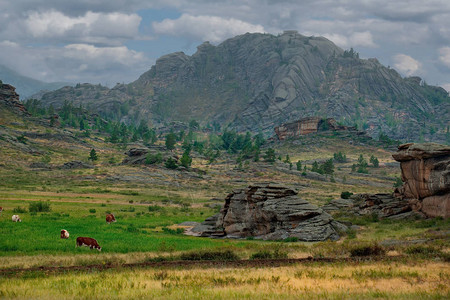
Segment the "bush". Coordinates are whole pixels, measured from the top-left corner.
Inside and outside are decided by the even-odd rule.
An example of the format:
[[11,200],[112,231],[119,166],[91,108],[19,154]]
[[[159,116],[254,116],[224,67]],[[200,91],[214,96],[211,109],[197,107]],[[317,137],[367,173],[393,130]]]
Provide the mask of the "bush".
[[19,207],[17,207],[13,209],[13,213],[25,213],[27,212],[26,208],[18,206]]
[[406,254],[425,258],[432,257],[441,256],[443,253],[437,248],[432,246],[420,245],[414,245],[406,248],[404,251]]
[[164,208],[158,205],[151,205],[149,206],[148,207],[149,212],[159,211],[163,209]]
[[92,213],[96,213],[96,209],[89,209],[89,212]]
[[403,182],[401,178],[400,177],[396,177],[394,183],[393,182],[393,187],[396,188],[401,187],[403,184]]
[[51,211],[50,202],[48,201],[46,202],[39,201],[35,202],[30,202],[29,207],[29,211],[32,212],[49,212]]
[[239,260],[239,257],[235,253],[230,250],[226,250],[224,251],[198,251],[186,253],[181,254],[180,257],[181,260],[210,260],[208,261],[217,260]]
[[166,160],[165,165],[165,167],[169,169],[177,169],[178,167],[177,162],[174,158],[170,157]]
[[351,257],[372,256],[378,256],[385,255],[386,252],[384,248],[376,243],[371,243],[373,244],[366,244],[354,246],[351,250],[350,248],[350,253]]
[[288,257],[286,252],[283,252],[278,249],[275,249],[273,252],[266,250],[259,251],[255,253],[250,256],[250,259],[254,260],[255,259],[283,259]]
[[151,154],[153,153],[148,153],[146,157],[145,162],[147,164],[155,164],[162,163],[163,159],[163,157],[161,153]]
[[344,191],[343,191],[340,196],[341,196],[342,199],[349,199],[352,194],[353,196],[353,193],[352,192]]

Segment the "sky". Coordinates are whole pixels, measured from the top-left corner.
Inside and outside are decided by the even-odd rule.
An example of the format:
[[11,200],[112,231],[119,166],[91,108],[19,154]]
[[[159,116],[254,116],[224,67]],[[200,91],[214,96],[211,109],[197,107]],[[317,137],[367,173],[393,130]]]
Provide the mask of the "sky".
[[205,41],[217,45],[229,38],[248,32],[262,32],[277,35],[286,30],[296,30],[305,36],[324,36],[344,49],[354,48],[362,58],[376,57],[383,65],[393,67],[403,76],[419,76],[429,84],[442,86],[450,92],[450,0],[444,0],[223,0],[65,0],[0,0],[0,64],[10,68],[26,76],[47,82],[61,81],[77,83],[86,82],[113,86],[117,83],[127,83],[135,80],[152,66],[160,56],[181,50],[188,55],[195,53],[196,47]]

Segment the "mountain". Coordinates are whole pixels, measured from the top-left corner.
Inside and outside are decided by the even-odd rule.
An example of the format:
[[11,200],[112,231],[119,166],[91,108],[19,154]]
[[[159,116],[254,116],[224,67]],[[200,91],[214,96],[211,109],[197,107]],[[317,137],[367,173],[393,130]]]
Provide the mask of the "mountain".
[[280,35],[249,33],[231,38],[216,46],[206,42],[198,46],[197,52],[189,56],[180,51],[159,58],[154,66],[137,80],[127,85],[118,85],[112,89],[86,84],[45,94],[42,98],[43,102],[58,107],[66,100],[94,109],[98,112],[115,116],[125,122],[149,119],[156,126],[168,121],[187,121],[195,119],[203,123],[217,123],[235,128],[239,131],[261,131],[272,133],[275,126],[309,116],[330,117],[345,125],[356,125],[375,138],[382,132],[392,138],[403,140],[426,140],[442,141],[446,139],[450,120],[450,97],[444,89],[426,84],[418,77],[403,78],[393,69],[384,66],[375,59],[360,59],[358,54],[352,49],[345,51],[323,37],[306,37],[294,31],[287,31]]
[[18,94],[19,94],[21,99],[26,99],[33,95],[42,91],[50,91],[55,90],[67,85],[70,85],[70,83],[60,82],[56,82],[48,83],[44,82],[24,76],[4,66],[0,65],[0,79],[3,83],[8,84],[15,86]]

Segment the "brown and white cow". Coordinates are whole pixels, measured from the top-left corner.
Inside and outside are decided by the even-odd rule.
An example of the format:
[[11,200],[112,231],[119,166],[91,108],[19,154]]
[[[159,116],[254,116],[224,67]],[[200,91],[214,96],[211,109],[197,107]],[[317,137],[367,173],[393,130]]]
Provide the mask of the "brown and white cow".
[[112,214],[107,214],[106,217],[106,222],[109,224],[113,222],[116,222],[115,216]]
[[67,230],[63,229],[61,231],[61,236],[60,234],[61,239],[68,239],[69,237],[69,232]]
[[90,248],[91,249],[96,249],[100,252],[102,248],[99,245],[95,239],[88,237],[77,237],[76,242],[76,247],[78,247],[85,246]]
[[19,216],[20,215],[13,215],[12,217],[12,221],[15,222],[21,222],[21,220]]

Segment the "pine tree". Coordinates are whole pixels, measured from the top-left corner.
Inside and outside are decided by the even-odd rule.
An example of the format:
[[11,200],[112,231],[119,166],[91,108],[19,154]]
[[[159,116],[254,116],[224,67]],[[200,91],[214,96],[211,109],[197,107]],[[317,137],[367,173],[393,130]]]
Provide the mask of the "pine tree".
[[90,152],[89,158],[88,159],[94,162],[94,161],[98,160],[98,157],[96,152],[95,149],[92,149]]
[[166,135],[165,145],[168,150],[172,150],[175,149],[176,139],[176,135],[172,132],[170,132],[170,133]]
[[275,162],[276,157],[275,152],[275,150],[271,148],[268,148],[266,151],[265,155],[264,156],[264,160],[268,162]]
[[298,160],[296,164],[297,170],[298,171],[302,171],[302,165],[300,160],[299,161]]
[[188,168],[190,167],[192,162],[192,158],[189,156],[189,152],[187,151],[185,151],[182,156],[180,160],[180,163],[183,167]]

